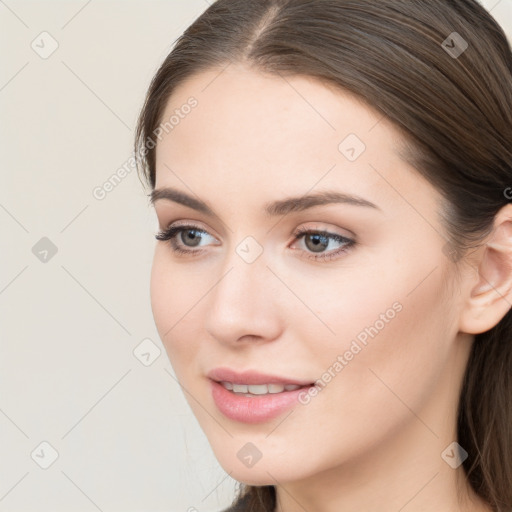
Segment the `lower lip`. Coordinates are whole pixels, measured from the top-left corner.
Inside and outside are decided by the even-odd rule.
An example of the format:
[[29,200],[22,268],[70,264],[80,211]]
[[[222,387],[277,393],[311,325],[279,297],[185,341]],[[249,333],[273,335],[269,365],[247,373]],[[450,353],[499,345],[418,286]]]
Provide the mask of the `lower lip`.
[[228,390],[218,382],[212,381],[212,395],[218,409],[227,417],[235,421],[246,423],[261,423],[272,419],[278,416],[289,408],[300,403],[298,399],[300,394],[306,391],[309,387],[303,387],[293,391],[284,391],[280,393],[250,396],[238,395]]

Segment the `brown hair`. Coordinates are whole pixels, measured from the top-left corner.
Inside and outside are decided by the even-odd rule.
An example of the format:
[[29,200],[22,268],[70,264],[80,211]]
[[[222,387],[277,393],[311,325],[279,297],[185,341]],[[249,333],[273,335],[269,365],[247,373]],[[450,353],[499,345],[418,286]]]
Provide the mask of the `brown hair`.
[[[180,37],[152,80],[138,123],[135,144],[139,167],[150,187],[155,187],[155,144],[150,145],[171,94],[178,85],[195,74],[234,62],[245,63],[257,70],[273,74],[310,76],[352,93],[385,116],[403,133],[409,149],[405,158],[442,193],[448,206],[443,214],[450,240],[451,254],[458,254],[457,260],[491,231],[496,213],[508,202],[506,190],[512,183],[512,52],[504,32],[488,12],[474,0],[217,0]],[[476,336],[464,378],[458,410],[458,441],[468,453],[464,468],[470,486],[497,512],[512,510],[512,314],[510,310],[494,328]],[[276,504],[275,488],[271,486],[257,487],[242,485],[238,501],[244,503],[243,511],[272,512]]]

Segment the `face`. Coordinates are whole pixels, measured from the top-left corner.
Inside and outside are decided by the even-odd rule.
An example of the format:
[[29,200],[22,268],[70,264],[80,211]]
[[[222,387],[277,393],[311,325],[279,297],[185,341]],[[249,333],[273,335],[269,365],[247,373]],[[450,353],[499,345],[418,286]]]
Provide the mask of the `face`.
[[[458,305],[450,293],[450,262],[443,250],[446,235],[440,219],[441,195],[399,156],[401,136],[386,119],[353,97],[310,78],[269,76],[234,64],[221,73],[218,69],[199,74],[181,85],[169,100],[163,120],[180,111],[180,120],[156,145],[156,190],[170,189],[180,194],[159,192],[154,203],[161,231],[174,227],[171,240],[156,242],[151,281],[151,302],[156,326],[187,399],[223,468],[235,479],[258,485],[304,479],[349,463],[365,460],[405,432],[413,433],[420,443],[431,443],[433,432],[447,419],[444,398],[453,406],[457,371],[462,372],[466,355],[456,351]],[[194,108],[183,108],[195,97]]]

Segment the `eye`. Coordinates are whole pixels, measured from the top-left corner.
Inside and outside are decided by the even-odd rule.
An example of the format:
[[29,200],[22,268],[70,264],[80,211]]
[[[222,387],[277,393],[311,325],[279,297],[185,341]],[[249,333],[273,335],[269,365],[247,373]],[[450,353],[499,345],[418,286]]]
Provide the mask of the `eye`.
[[[325,260],[331,260],[345,252],[356,244],[355,240],[334,233],[309,229],[303,227],[298,229],[293,233],[294,239],[294,243],[304,241],[305,249],[300,250],[307,259],[322,261]],[[160,241],[165,241],[169,243],[173,252],[179,255],[186,255],[195,256],[205,252],[201,249],[197,250],[203,240],[209,238],[215,241],[216,239],[206,231],[194,225],[175,225],[157,234],[156,239]],[[341,245],[341,247],[324,252],[333,245]]]
[[[303,241],[306,248],[305,255],[306,258],[321,261],[333,259],[352,248],[356,244],[355,240],[346,237],[338,234],[325,231],[320,231],[309,229],[303,227],[296,230],[294,235],[298,241]],[[327,252],[323,252],[334,245],[342,245],[337,249],[333,249]]]
[[[214,240],[216,239],[204,230],[196,226],[190,225],[177,225],[169,227],[167,230],[162,231],[155,236],[157,240],[169,242],[173,251],[178,254],[197,254],[204,251],[193,249],[194,248],[200,247],[201,241],[208,237]],[[190,247],[191,249],[187,249],[183,247]],[[179,239],[180,243],[176,240]]]

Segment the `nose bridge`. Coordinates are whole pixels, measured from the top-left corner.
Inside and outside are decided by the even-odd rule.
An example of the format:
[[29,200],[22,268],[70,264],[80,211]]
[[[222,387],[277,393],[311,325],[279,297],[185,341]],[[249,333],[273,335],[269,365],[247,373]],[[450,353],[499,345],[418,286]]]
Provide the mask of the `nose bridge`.
[[244,239],[225,259],[219,276],[219,280],[211,291],[209,301],[206,327],[210,334],[220,340],[235,341],[245,335],[264,338],[272,338],[276,336],[279,329],[279,312],[275,290],[271,282],[273,276],[266,266],[266,259],[261,246],[255,244],[255,240]]

